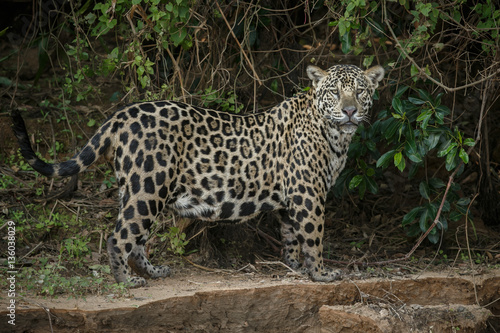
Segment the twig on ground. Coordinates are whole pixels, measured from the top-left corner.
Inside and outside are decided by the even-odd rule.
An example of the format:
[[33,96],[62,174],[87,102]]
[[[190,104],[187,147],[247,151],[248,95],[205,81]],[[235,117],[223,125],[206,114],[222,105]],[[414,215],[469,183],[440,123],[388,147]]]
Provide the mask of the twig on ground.
[[269,265],[277,265],[285,267],[285,268],[294,273],[298,273],[290,267],[288,266],[284,263],[280,261],[260,261],[255,263],[258,263],[256,264]]

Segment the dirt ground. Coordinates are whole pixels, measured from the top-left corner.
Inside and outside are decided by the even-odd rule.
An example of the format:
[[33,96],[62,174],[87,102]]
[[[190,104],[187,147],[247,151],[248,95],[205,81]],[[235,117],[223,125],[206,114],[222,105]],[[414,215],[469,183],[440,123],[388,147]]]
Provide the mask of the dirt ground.
[[[15,330],[4,321],[0,322],[0,331],[27,332],[170,332],[453,332],[496,332],[499,322],[500,270],[487,270],[474,275],[461,273],[461,269],[450,269],[440,272],[425,272],[419,275],[395,274],[382,278],[361,278],[351,273],[336,283],[315,283],[303,276],[283,271],[274,276],[255,272],[206,271],[187,267],[168,278],[161,280],[150,280],[147,288],[131,289],[129,295],[122,297],[114,295],[89,296],[77,299],[69,299],[63,296],[57,298],[23,297],[18,300]],[[0,303],[3,310],[7,305],[4,298]],[[0,315],[5,318],[7,311],[1,311]]]

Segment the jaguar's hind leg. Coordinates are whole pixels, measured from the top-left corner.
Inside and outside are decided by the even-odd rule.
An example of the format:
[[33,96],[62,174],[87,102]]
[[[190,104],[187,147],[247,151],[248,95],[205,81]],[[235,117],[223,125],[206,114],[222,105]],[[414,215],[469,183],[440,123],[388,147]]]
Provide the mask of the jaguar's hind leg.
[[145,251],[145,240],[141,239],[144,237],[137,237],[140,238],[137,240],[134,248],[128,259],[128,262],[132,269],[134,271],[141,276],[147,278],[156,278],[165,277],[169,276],[171,272],[169,266],[155,266],[150,263],[146,256]]
[[146,285],[146,280],[142,277],[131,277],[131,268],[129,264],[128,259],[131,253],[126,251],[123,242],[119,242],[119,237],[117,237],[115,233],[108,238],[107,247],[111,269],[116,281],[119,283],[121,282],[126,283],[131,283],[133,287],[140,287]]
[[[123,202],[120,208],[118,219],[114,233],[108,238],[108,252],[110,260],[110,266],[117,282],[131,282],[133,287],[140,287],[145,285],[146,281],[144,277],[150,278],[167,277],[170,273],[170,269],[166,266],[154,266],[150,263],[145,254],[144,247],[149,234],[149,230],[152,223],[164,205],[153,196],[141,195],[141,200],[129,200],[128,192],[126,190],[121,198]],[[132,270],[142,277],[131,277]]]

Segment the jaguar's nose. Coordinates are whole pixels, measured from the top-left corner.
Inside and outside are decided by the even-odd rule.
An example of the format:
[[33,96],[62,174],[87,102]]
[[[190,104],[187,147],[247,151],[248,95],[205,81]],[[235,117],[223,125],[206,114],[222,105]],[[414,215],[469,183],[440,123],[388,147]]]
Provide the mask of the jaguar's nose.
[[349,119],[357,112],[357,108],[354,106],[349,106],[342,108],[342,112],[349,117]]

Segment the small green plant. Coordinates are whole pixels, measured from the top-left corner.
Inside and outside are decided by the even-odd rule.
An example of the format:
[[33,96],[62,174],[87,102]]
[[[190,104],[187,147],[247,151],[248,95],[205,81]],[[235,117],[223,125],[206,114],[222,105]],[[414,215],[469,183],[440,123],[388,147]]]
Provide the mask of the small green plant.
[[1,175],[0,173],[0,188],[3,189],[14,188],[14,187],[18,188],[22,188],[25,187],[24,184],[13,177],[2,173]]
[[49,155],[54,158],[57,154],[62,152],[64,148],[64,144],[58,141],[55,141],[54,144],[54,146],[51,146],[48,151]]
[[13,169],[23,171],[33,170],[32,169],[31,167],[22,156],[19,148],[16,153],[17,154],[11,155],[5,159],[6,164]]
[[351,242],[350,245],[357,249],[361,249],[361,248],[365,242],[366,241],[362,240],[360,241],[355,242],[357,241],[355,241]]
[[107,188],[109,188],[113,187],[113,184],[116,183],[116,178],[114,174],[114,171],[112,170],[107,169],[105,172],[105,178],[103,181]]
[[87,246],[90,240],[86,237],[77,237],[73,238],[69,238],[64,240],[61,246],[60,251],[60,257],[64,257],[70,259],[72,263],[76,264],[78,267],[82,267],[86,262],[85,257],[90,255],[91,252],[88,246]]
[[448,262],[448,256],[443,250],[439,250],[438,255],[442,258],[438,261],[441,263],[447,264]]
[[108,277],[110,270],[109,266],[105,265],[94,265],[90,267],[92,271],[92,275],[88,276],[80,276],[75,274],[59,263],[50,262],[45,258],[40,258],[33,266],[20,268],[18,275],[20,283],[19,288],[19,294],[24,294],[28,291],[39,295],[56,297],[60,295],[65,295],[70,298],[73,297],[84,297],[89,294],[95,294],[99,295],[104,293],[108,294],[111,293],[116,297],[124,296],[129,293],[127,284],[122,283],[118,284],[109,282]]
[[477,264],[481,264],[481,263],[485,262],[485,258],[482,254],[478,253],[476,253],[475,263]]
[[[352,52],[357,55],[361,53],[366,47],[372,47],[371,34],[371,25],[375,24],[380,28],[382,24],[375,22],[372,18],[368,16],[368,13],[376,11],[379,5],[376,1],[356,0],[342,0],[338,2],[330,1],[327,2],[327,6],[334,12],[339,13],[343,13],[338,19],[329,23],[330,26],[338,28],[338,33],[341,44],[342,53],[347,53]],[[370,24],[366,24],[368,21]]]
[[237,113],[241,112],[243,108],[242,104],[237,103],[237,97],[235,93],[231,91],[226,93],[214,90],[211,86],[204,91],[199,91],[198,94],[201,98],[203,103],[203,106],[220,110],[228,112]]
[[170,227],[168,232],[162,234],[158,234],[162,242],[168,239],[169,243],[169,250],[176,255],[182,256],[185,252],[185,248],[188,243],[186,239],[186,234],[180,231],[179,227]]
[[[69,216],[64,216],[57,212],[49,213],[48,216],[44,214],[46,212],[42,211],[40,216],[37,223],[36,222],[35,227],[41,231],[45,231],[47,232],[54,228],[58,228],[69,229],[70,226],[67,222]],[[73,221],[75,218],[70,219]]]

